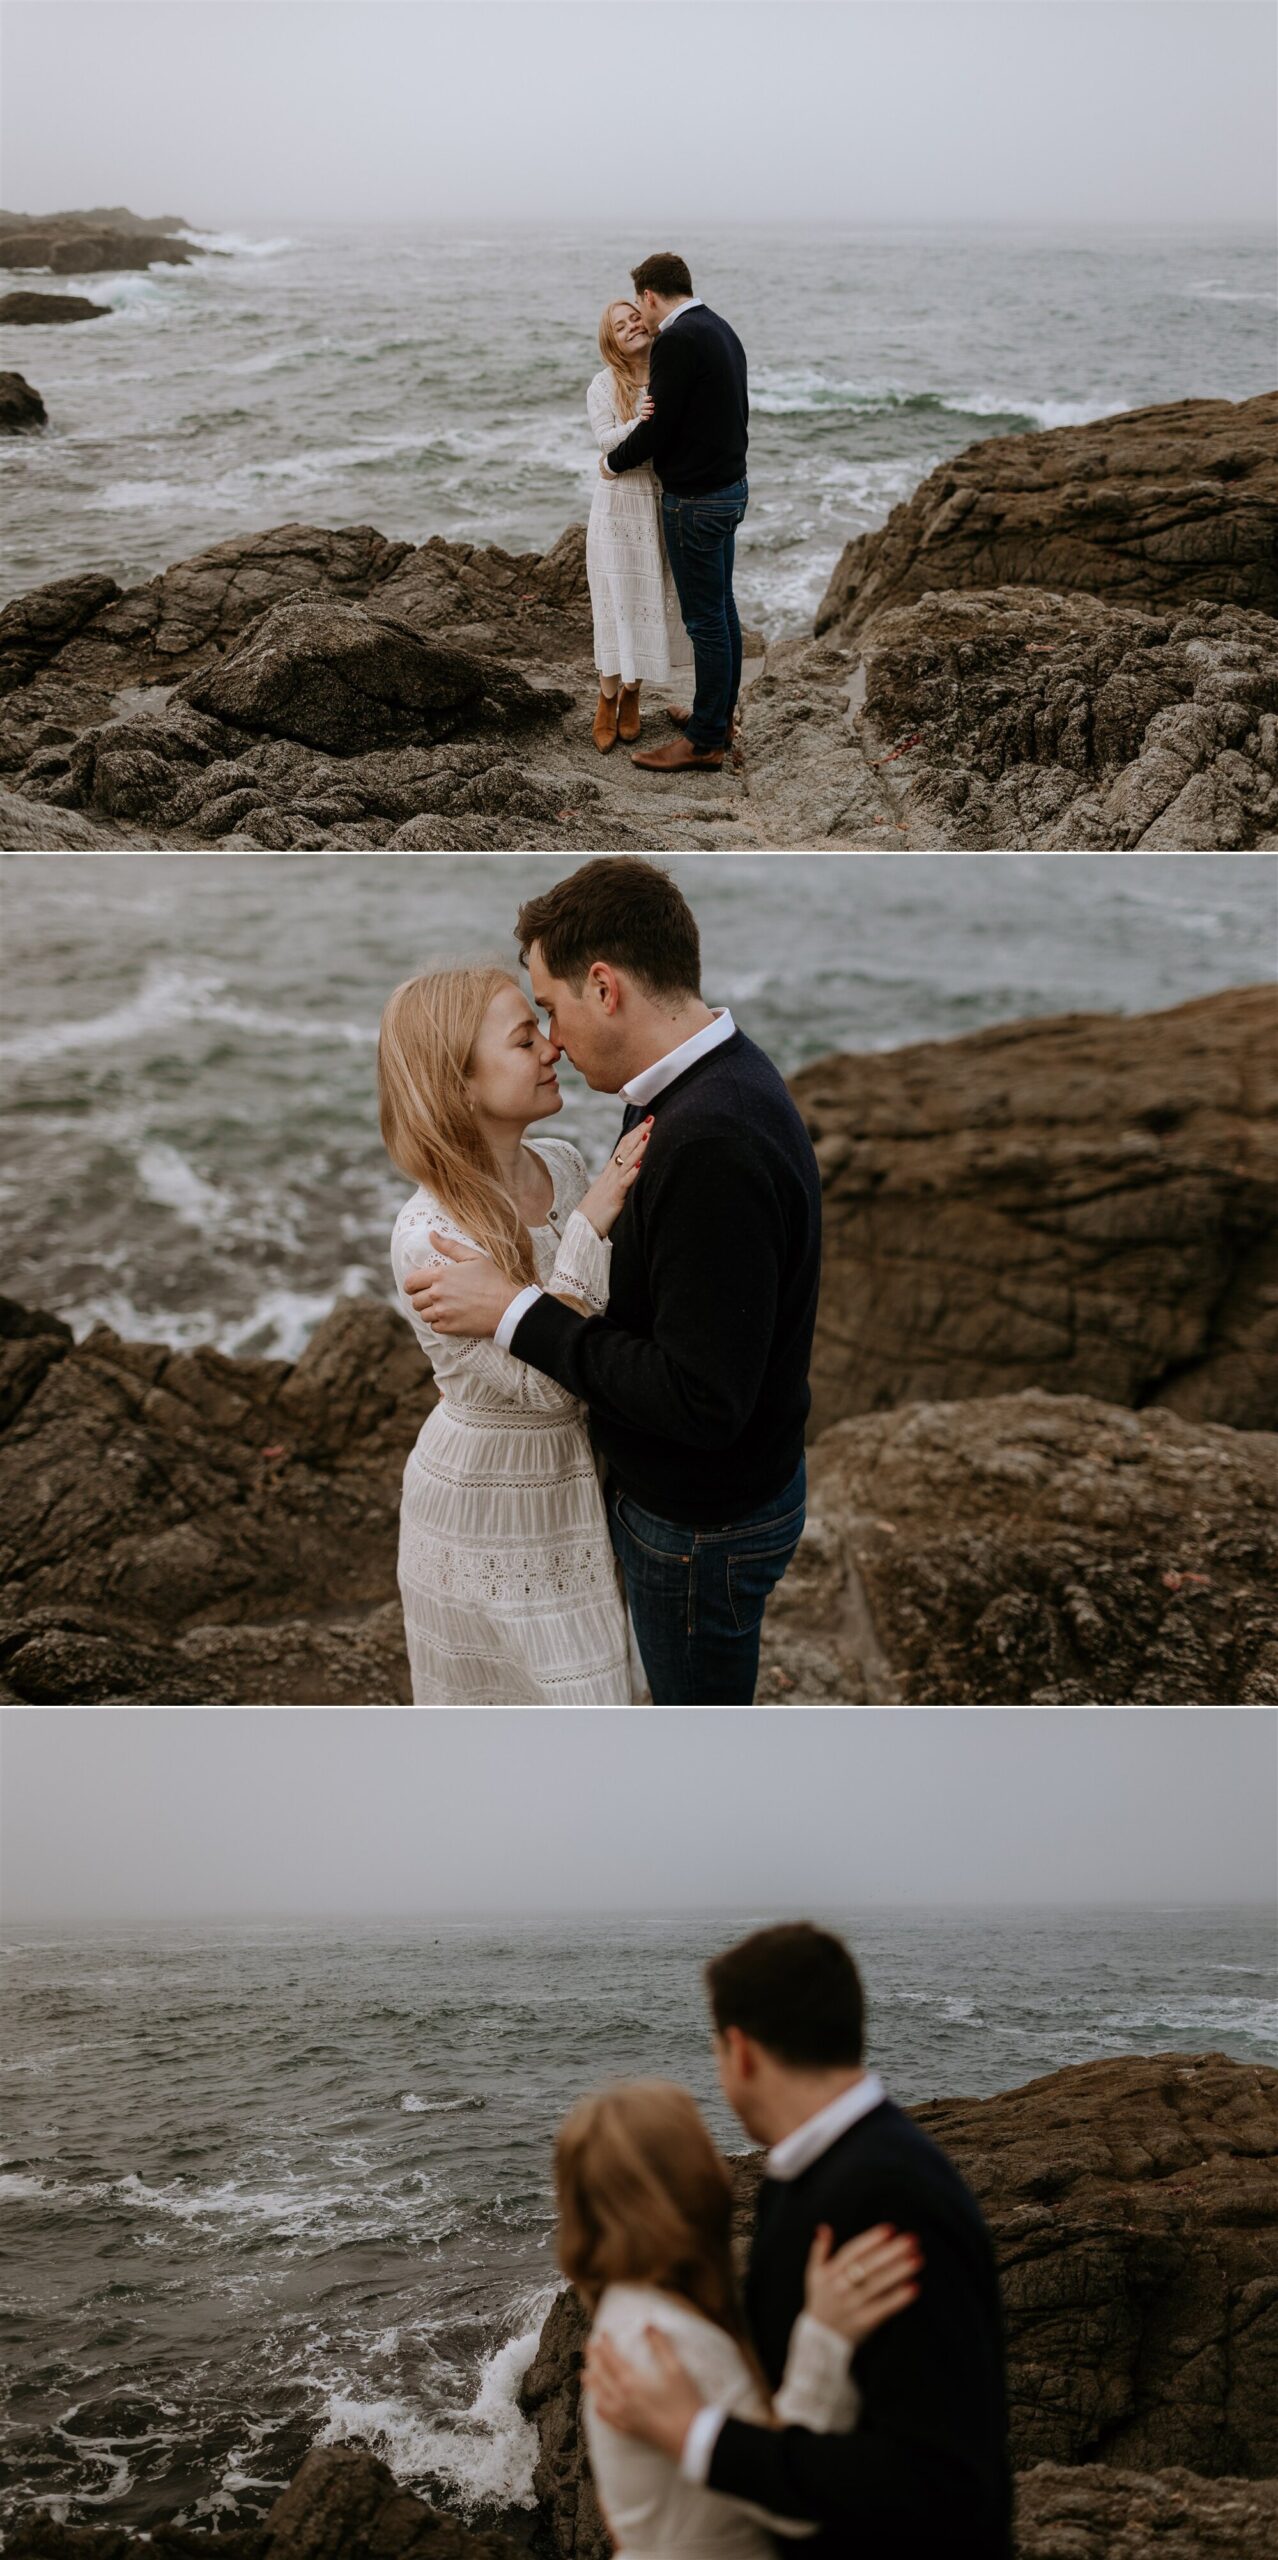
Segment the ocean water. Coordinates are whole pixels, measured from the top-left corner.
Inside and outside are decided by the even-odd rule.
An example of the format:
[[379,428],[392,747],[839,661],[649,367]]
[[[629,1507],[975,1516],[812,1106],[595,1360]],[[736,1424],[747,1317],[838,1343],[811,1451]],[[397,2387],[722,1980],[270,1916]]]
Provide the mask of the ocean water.
[[[107,302],[111,317],[66,328],[0,330],[0,362],[23,371],[45,395],[50,431],[0,448],[0,495],[9,535],[0,599],[57,577],[94,569],[131,584],[208,545],[291,519],[334,526],[365,522],[413,543],[434,535],[541,550],[587,511],[597,463],[583,413],[602,307],[629,290],[628,270],[646,245],[621,232],[530,228],[473,232],[383,228],[191,235],[220,253],[194,265],[88,280],[13,275],[10,280]],[[746,616],[771,634],[807,623],[845,540],[876,525],[940,461],[982,437],[1091,420],[1112,412],[1190,396],[1248,397],[1274,384],[1273,239],[1242,231],[843,228],[704,229],[683,241],[698,289],[740,329],[752,367],[751,507],[738,546],[738,589]]]
[[[374,1044],[381,1005],[397,980],[440,959],[514,956],[511,928],[521,898],[550,885],[565,867],[556,856],[161,856],[11,857],[0,863],[0,1205],[6,1230],[0,1284],[9,1296],[59,1312],[81,1334],[99,1319],[130,1336],[293,1358],[343,1293],[389,1294],[388,1233],[408,1186],[383,1155],[377,1123]],[[723,854],[670,861],[702,924],[707,999],[725,1004],[786,1073],[834,1049],[886,1049],[1018,1017],[1081,1009],[1144,1011],[1269,975],[1278,923],[1278,864],[1251,856],[751,857]],[[598,1165],[616,1130],[616,1102],[590,1092],[564,1061],[564,1109],[553,1125]]]
[[[744,2147],[714,2088],[701,2009],[699,1966],[761,1915],[727,1911],[671,1917],[504,1921],[8,1930],[1,1938],[0,2191],[6,2223],[3,2335],[13,2383],[4,2420],[4,2513],[40,2506],[70,2520],[151,2526],[165,2516],[225,2520],[262,2511],[311,2443],[366,2436],[403,2479],[468,2512],[530,2505],[533,2441],[515,2398],[555,2287],[549,2145],[574,2098],[609,2078],[660,2073],[691,2086],[726,2149]],[[1067,2064],[1111,2054],[1214,2050],[1251,2062],[1272,2058],[1274,1966],[1271,1917],[1259,1909],[1038,1909],[831,1912],[859,1952],[869,1991],[873,2052],[900,2100],[993,2093]]]

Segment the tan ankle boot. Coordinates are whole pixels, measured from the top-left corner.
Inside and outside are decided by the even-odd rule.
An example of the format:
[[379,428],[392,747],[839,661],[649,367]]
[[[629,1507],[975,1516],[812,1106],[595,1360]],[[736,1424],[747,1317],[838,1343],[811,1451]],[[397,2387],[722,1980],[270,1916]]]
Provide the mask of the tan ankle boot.
[[594,718],[592,733],[594,742],[600,752],[607,752],[615,745],[618,734],[618,696],[608,697],[601,689]]
[[623,686],[620,692],[616,735],[624,742],[630,744],[639,738],[641,731],[639,686]]

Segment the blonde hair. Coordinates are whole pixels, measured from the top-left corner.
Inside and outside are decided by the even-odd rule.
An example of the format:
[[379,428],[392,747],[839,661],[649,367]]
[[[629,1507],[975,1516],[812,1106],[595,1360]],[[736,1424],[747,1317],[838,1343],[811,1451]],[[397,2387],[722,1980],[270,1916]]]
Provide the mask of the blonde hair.
[[599,351],[611,374],[619,417],[631,421],[636,414],[637,387],[628,369],[628,359],[620,344],[611,315],[619,300],[638,313],[638,305],[626,301],[626,297],[619,297],[605,307],[600,321],[598,335]]
[[518,984],[505,969],[481,966],[447,968],[413,977],[396,988],[382,1012],[378,1045],[378,1090],[381,1133],[389,1155],[403,1173],[432,1192],[451,1217],[512,1283],[534,1284],[537,1277],[530,1234],[501,1182],[497,1165],[475,1117],[466,1083],[478,1035],[491,1002],[502,986]]
[[609,2283],[649,2283],[683,2297],[748,2350],[731,2255],[732,2190],[728,2171],[689,2092],[674,2083],[656,2080],[617,2084],[579,2102],[562,2125],[555,2148],[558,2263],[592,2313]]

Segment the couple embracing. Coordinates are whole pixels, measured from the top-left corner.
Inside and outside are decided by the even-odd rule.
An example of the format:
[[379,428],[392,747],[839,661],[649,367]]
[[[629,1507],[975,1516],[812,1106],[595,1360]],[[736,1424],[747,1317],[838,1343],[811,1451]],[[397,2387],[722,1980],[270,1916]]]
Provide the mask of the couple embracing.
[[[515,929],[535,1000],[502,968],[449,968],[412,977],[394,992],[382,1017],[378,1061],[382,1135],[392,1160],[417,1186],[395,1220],[391,1261],[400,1305],[432,1363],[439,1396],[405,1468],[398,1563],[415,1702],[429,1704],[751,1704],[765,1603],[792,1558],[805,1521],[804,1433],[820,1267],[821,1186],[811,1142],[778,1070],[723,1009],[703,1002],[697,922],[674,881],[644,859],[598,858],[521,908]],[[576,1147],[540,1131],[560,1111],[559,1056],[626,1107],[609,1159],[593,1182]]]
[[667,709],[676,732],[666,743],[634,752],[633,763],[652,771],[718,770],[736,739],[743,641],[733,592],[734,540],[747,506],[748,391],[745,352],[730,325],[694,294],[687,262],[674,253],[658,253],[631,271],[636,298],[608,304],[598,334],[603,367],[589,386],[586,411],[601,454],[587,530],[586,558],[599,689],[592,735],[601,752],[639,740],[641,683],[667,681],[693,664],[696,682],[690,706]]
[[562,2129],[556,2150],[560,2262],[593,2319],[585,2376],[585,2429],[596,2490],[619,2560],[776,2560],[776,2537],[809,2550],[815,2560],[1011,2560],[1009,2470],[1000,2302],[992,2251],[978,2208],[950,2161],[893,2102],[863,2057],[863,1996],[855,1962],[839,1938],[804,1922],[761,1930],[706,1967],[720,2089],[752,2141],[769,2145],[744,2293],[739,2302],[731,2251],[732,2192],[728,2173],[688,2092],[664,2081],[619,2085],[579,2104]]

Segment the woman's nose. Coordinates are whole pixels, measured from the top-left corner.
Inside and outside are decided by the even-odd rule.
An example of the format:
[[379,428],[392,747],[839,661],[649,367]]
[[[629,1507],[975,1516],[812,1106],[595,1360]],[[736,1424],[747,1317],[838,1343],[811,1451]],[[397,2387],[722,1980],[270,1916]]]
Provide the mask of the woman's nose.
[[550,1065],[557,1064],[562,1052],[561,1048],[554,1040],[547,1039],[544,1044],[544,1065]]

